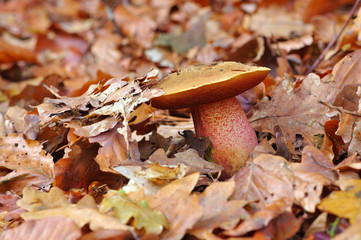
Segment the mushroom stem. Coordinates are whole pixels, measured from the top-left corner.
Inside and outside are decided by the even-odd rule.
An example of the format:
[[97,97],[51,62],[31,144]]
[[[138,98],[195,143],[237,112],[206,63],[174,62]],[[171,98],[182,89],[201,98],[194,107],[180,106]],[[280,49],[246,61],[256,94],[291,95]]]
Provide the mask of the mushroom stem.
[[213,157],[214,161],[224,167],[227,177],[231,176],[239,170],[239,168],[245,166],[251,152],[257,144],[257,138],[253,128],[248,121],[246,116],[241,106],[235,97],[232,97],[221,101],[205,104],[196,105],[191,107],[192,115],[196,133],[198,137],[201,136],[209,137],[215,150]]

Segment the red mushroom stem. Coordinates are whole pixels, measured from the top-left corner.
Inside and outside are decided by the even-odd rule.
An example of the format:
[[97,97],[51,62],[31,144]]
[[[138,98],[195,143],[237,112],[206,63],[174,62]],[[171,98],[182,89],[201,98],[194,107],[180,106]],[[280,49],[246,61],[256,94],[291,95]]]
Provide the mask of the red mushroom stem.
[[202,136],[209,137],[215,150],[213,157],[214,161],[224,167],[227,177],[231,176],[239,170],[239,168],[245,166],[251,152],[257,144],[257,138],[253,128],[248,121],[246,116],[241,106],[235,97],[207,104],[202,104],[191,107],[192,115],[196,133],[198,137]]

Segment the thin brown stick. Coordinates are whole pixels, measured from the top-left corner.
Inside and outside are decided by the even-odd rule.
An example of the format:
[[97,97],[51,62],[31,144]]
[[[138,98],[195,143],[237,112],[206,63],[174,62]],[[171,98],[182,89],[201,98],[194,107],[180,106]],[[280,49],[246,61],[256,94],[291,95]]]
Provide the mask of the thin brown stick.
[[305,74],[307,75],[308,74],[312,72],[320,63],[324,58],[326,54],[330,49],[337,41],[338,39],[341,35],[350,21],[353,17],[354,13],[355,13],[358,6],[360,2],[360,0],[356,0],[352,8],[348,17],[344,23],[342,27],[336,36],[332,39],[319,57],[312,65]]
[[106,0],[102,0],[102,1],[105,6],[108,18],[111,22],[113,26],[115,31],[118,35],[123,36],[123,35],[120,30],[119,26],[116,24],[114,16],[113,11],[108,1]]
[[334,109],[342,113],[344,113],[352,115],[357,117],[361,117],[361,114],[357,113],[358,112],[351,111],[344,109],[341,107],[334,106],[326,103],[322,101],[319,101],[319,103],[320,103],[331,109]]

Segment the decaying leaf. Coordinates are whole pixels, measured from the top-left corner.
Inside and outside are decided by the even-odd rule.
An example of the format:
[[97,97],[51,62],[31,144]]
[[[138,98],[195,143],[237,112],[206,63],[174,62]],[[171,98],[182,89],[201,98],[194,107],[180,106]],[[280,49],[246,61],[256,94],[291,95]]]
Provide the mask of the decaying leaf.
[[191,234],[195,236],[200,239],[217,239],[213,232],[216,228],[220,228],[226,230],[233,229],[238,223],[240,219],[245,219],[249,218],[249,215],[243,207],[247,204],[247,201],[241,200],[229,200],[229,198],[235,190],[235,183],[232,179],[227,182],[216,182],[207,187],[205,191],[200,195],[199,200],[200,204],[204,210],[203,216],[199,220],[189,232]]
[[4,220],[7,221],[14,219],[20,216],[20,214],[24,211],[16,205],[17,200],[18,200],[21,198],[18,196],[19,195],[7,193],[9,194],[0,194],[0,200],[1,204],[0,208],[0,212],[6,213],[3,217]]
[[99,145],[95,143],[90,143],[86,141],[80,141],[70,146],[72,147],[66,149],[66,153],[55,165],[55,180],[54,184],[63,190],[67,191],[73,188],[83,188],[87,189],[89,185],[94,181],[102,182],[113,188],[117,188],[121,185],[123,180],[119,174],[112,172],[105,172],[100,170],[98,163],[94,160],[97,156],[98,150]]
[[[129,145],[130,137],[128,133],[128,121],[131,116],[131,112],[142,103],[147,101],[151,98],[162,94],[161,90],[154,89],[142,90],[135,81],[127,82],[122,79],[109,79],[104,85],[97,84],[91,85],[87,91],[81,96],[72,98],[60,96],[55,88],[48,88],[58,99],[46,98],[42,104],[37,107],[42,123],[48,123],[55,121],[63,123],[66,127],[74,129],[74,133],[82,137],[94,137],[115,127],[118,121],[123,125],[116,130],[124,136],[126,144],[126,151],[130,149]],[[151,74],[150,78],[154,78]]]
[[271,100],[264,98],[249,114],[249,120],[254,128],[259,131],[269,132],[273,133],[273,130],[276,125],[279,125],[285,138],[289,142],[295,142],[295,135],[304,133],[312,135],[324,132],[322,126],[328,119],[325,114],[328,112],[328,108],[319,103],[319,101],[330,103],[335,98],[336,89],[334,85],[328,82],[323,82],[316,74],[309,74],[302,82],[299,87],[296,88],[294,84],[289,79],[285,79],[275,87]]
[[155,211],[149,207],[145,200],[139,203],[133,200],[126,196],[124,192],[114,191],[109,191],[104,197],[100,205],[100,212],[107,213],[111,212],[124,224],[128,224],[131,220],[131,225],[133,225],[136,229],[140,230],[144,229],[146,233],[152,233],[159,234],[164,230],[162,229],[168,227],[167,221],[161,212]]
[[[273,7],[263,8],[259,9],[256,14],[251,15],[244,23],[245,27],[251,30],[256,31],[261,35],[270,37],[271,36],[278,38],[287,38],[294,34],[302,36],[303,35],[309,35],[312,31],[313,27],[312,25],[303,23],[302,20],[298,19],[294,14],[286,9],[279,6],[271,6]],[[279,14],[274,14],[276,12]]]
[[200,175],[196,173],[180,179],[175,180],[158,191],[156,195],[147,197],[146,199],[151,208],[162,212],[167,218],[169,225],[169,230],[162,233],[161,237],[165,239],[181,239],[189,228],[190,230],[199,220],[201,218],[204,211],[200,206],[199,201],[199,197],[191,192],[195,186]]
[[[99,150],[95,160],[99,164],[101,171],[115,172],[112,168],[120,165],[123,161],[128,160],[128,153],[130,156],[133,161],[139,160],[140,156],[138,149],[137,141],[129,141],[130,146],[129,153],[128,150],[126,141],[124,137],[117,129],[121,127],[121,124],[116,124],[112,129],[97,135],[89,138],[89,142],[92,143],[97,142],[102,146]],[[130,130],[128,130],[128,134],[131,135]]]
[[53,216],[55,217],[50,217],[39,220],[33,220],[27,221],[23,224],[15,228],[11,229],[5,231],[0,234],[0,238],[4,240],[19,240],[23,239],[36,240],[43,239],[66,240],[78,239],[81,235],[81,231],[79,226],[70,218],[59,216]]
[[254,159],[254,163],[241,169],[234,177],[237,187],[233,196],[234,199],[242,199],[254,202],[254,206],[258,209],[262,209],[273,202],[279,200],[293,202],[300,205],[306,210],[310,212],[314,212],[318,203],[319,203],[322,190],[324,185],[328,184],[332,182],[318,173],[311,173],[299,171],[288,164],[284,158],[272,155],[263,154]]
[[282,198],[273,202],[261,210],[257,212],[248,220],[243,221],[241,224],[234,229],[229,230],[225,232],[225,235],[232,236],[244,235],[245,234],[252,231],[261,229],[262,228],[267,226],[269,222],[270,222],[277,217],[281,215],[286,211],[290,211],[291,204],[290,203],[288,199],[282,199]]
[[[126,162],[120,166],[113,169],[126,177],[131,181],[123,188],[127,192],[135,191],[140,188],[144,188],[145,194],[156,193],[161,188],[172,181],[194,173],[200,173],[205,175],[209,175],[218,173],[224,168],[214,163],[208,162],[201,158],[195,150],[191,149],[175,154],[175,158],[168,158],[164,150],[162,149],[158,149],[150,156],[148,161],[144,162]],[[210,182],[205,177],[201,177],[205,182]]]
[[42,219],[50,217],[61,216],[71,218],[80,228],[87,224],[89,224],[90,229],[94,230],[103,229],[108,229],[129,230],[131,228],[123,224],[118,220],[110,215],[104,214],[99,212],[94,199],[88,195],[83,198],[76,204],[70,204],[67,200],[63,193],[59,188],[53,187],[49,193],[39,191],[32,187],[24,188],[23,199],[19,200],[17,204],[29,211],[21,214],[22,218],[26,220],[38,219]]
[[12,170],[5,175],[0,177],[0,191],[5,192],[12,189],[15,193],[21,193],[23,188],[32,184],[45,188],[49,187],[54,179],[54,165],[52,156],[44,151],[41,144],[35,140],[25,139],[22,134],[11,134],[0,139],[0,163],[1,167]]
[[52,156],[48,154],[42,149],[42,145],[38,142],[34,140],[26,139],[20,134],[12,134],[8,136],[0,139],[0,165],[7,168],[14,170],[21,170],[25,169],[38,171],[50,179],[54,177],[53,162]]

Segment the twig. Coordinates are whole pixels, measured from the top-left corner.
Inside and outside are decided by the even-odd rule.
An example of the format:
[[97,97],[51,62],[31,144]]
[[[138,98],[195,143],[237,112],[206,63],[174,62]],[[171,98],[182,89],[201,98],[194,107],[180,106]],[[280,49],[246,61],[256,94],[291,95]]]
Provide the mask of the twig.
[[306,73],[306,75],[312,72],[319,64],[324,58],[326,54],[329,50],[336,42],[341,35],[352,18],[360,2],[360,0],[356,0],[352,8],[348,17],[344,23],[342,27],[338,33],[329,43],[322,53],[318,58],[312,65],[308,70]]
[[115,31],[118,35],[123,36],[123,35],[120,30],[119,26],[116,24],[112,8],[111,7],[109,4],[108,0],[102,0],[103,4],[104,4],[106,9],[107,15],[112,24],[113,24],[114,28]]
[[361,114],[360,114],[356,112],[351,111],[344,109],[341,107],[334,106],[326,103],[322,101],[319,101],[319,103],[320,103],[331,109],[334,109],[340,112],[341,112],[352,115],[357,117],[361,117]]

